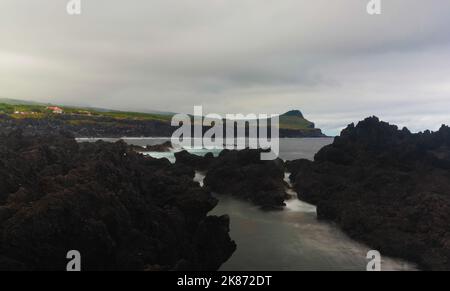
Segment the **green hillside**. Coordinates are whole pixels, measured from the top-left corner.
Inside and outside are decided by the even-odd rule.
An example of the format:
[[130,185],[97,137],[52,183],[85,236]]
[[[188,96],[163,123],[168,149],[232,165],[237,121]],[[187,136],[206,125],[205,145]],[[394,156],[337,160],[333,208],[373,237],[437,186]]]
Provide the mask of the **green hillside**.
[[[98,116],[120,119],[147,120],[170,121],[172,116],[164,114],[146,113],[131,112],[117,111],[78,107],[59,106],[64,112],[63,114],[86,116]],[[9,101],[12,99],[0,99],[0,114],[6,114],[16,118],[41,118],[53,114],[51,110],[47,109],[48,106],[57,106],[55,105],[45,105],[38,103],[28,103],[24,101],[19,102],[19,100]]]
[[299,111],[297,110],[293,110],[295,111],[290,111],[282,115],[280,115],[280,128],[286,129],[301,130],[311,130],[315,128],[315,123],[311,122],[304,118],[303,114]]
[[[85,116],[90,122],[94,122],[87,117],[107,117],[122,120],[149,120],[166,122],[170,122],[173,114],[168,113],[166,114],[133,112],[125,111],[118,111],[105,109],[84,107],[77,107],[53,105],[42,103],[25,101],[12,99],[0,98],[0,114],[6,114],[14,118],[20,119],[25,118],[44,118],[55,114],[50,110],[46,108],[49,106],[58,106],[63,110],[63,114],[75,115],[80,117]],[[280,116],[280,128],[283,129],[309,131],[315,130],[315,124],[304,118],[303,114],[297,110],[292,110]]]

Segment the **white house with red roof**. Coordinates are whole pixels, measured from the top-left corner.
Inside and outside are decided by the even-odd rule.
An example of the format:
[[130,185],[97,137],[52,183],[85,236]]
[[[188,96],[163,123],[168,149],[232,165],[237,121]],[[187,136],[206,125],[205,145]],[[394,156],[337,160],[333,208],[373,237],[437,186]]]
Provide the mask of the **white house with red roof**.
[[64,112],[62,108],[55,106],[51,106],[47,107],[47,109],[52,111],[55,114],[63,114],[63,112]]

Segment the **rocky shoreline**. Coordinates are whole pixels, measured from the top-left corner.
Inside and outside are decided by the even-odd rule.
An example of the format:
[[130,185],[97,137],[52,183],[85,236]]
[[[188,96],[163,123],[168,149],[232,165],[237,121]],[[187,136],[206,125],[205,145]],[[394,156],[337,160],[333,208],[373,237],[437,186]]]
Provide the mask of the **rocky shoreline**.
[[44,135],[53,132],[63,131],[72,133],[76,138],[109,138],[136,137],[144,136],[147,137],[154,137],[171,136],[174,130],[170,123],[164,121],[154,120],[121,119],[101,116],[54,115],[44,118],[25,118],[19,119],[0,114],[0,132],[11,132],[15,130],[21,130],[27,135]]
[[247,150],[240,151],[223,151],[219,156],[212,164],[206,175],[204,182],[206,189],[212,192],[224,195],[229,195],[252,203],[260,207],[264,210],[279,210],[284,208],[285,202],[290,196],[285,192],[284,171],[283,163],[280,159],[273,161],[260,161],[261,150]]
[[412,134],[405,128],[401,130],[372,116],[358,124],[348,126],[332,144],[325,147],[316,154],[314,161],[304,160],[291,161],[286,164],[297,192],[302,200],[317,205],[318,218],[335,222],[348,234],[353,238],[363,242],[387,256],[399,257],[416,263],[424,270],[450,270],[450,127],[444,126],[438,131]]
[[284,179],[284,166],[283,161],[279,159],[272,161],[262,161],[260,157],[263,150],[258,150],[246,149],[241,151],[231,150],[223,150],[216,159],[210,153],[203,157],[197,156],[184,151],[175,154],[176,160],[176,164],[184,165],[190,167],[194,170],[207,173],[203,183],[207,191],[222,195],[230,195],[234,197],[254,204],[260,207],[264,210],[281,210],[285,205],[284,201],[291,197],[285,191],[287,185]]
[[[13,118],[5,114],[0,114],[0,132],[10,132],[18,129],[23,131],[26,135],[39,135],[61,131],[71,132],[76,138],[111,138],[134,137],[170,137],[177,128],[171,126],[170,122],[161,120],[146,120],[118,118],[103,116],[59,115],[51,115],[45,118]],[[316,128],[298,129],[281,128],[279,134],[281,138],[297,138],[310,137],[314,138],[325,137],[321,130]],[[203,131],[209,130],[209,127],[204,127]]]
[[168,141],[161,144],[153,145],[142,146],[130,145],[128,146],[130,147],[134,150],[138,152],[169,152],[174,149],[173,148],[171,141]]
[[[0,270],[65,270],[67,251],[74,249],[82,252],[84,270],[217,270],[235,251],[236,245],[229,236],[229,218],[225,216],[217,217],[207,215],[219,202],[210,194],[228,195],[247,201],[266,210],[282,210],[288,197],[284,173],[290,171],[294,189],[301,200],[316,205],[319,219],[335,222],[351,237],[380,251],[382,255],[401,258],[416,263],[424,270],[450,270],[450,128],[444,126],[437,132],[411,133],[373,117],[354,125],[350,124],[332,144],[321,149],[313,160],[276,161],[260,161],[261,150],[223,151],[216,158],[210,153],[202,157],[183,151],[175,153],[176,161],[173,165],[166,159],[156,159],[142,155],[142,151],[169,151],[171,143],[142,148],[128,145],[123,142],[109,143],[100,141],[93,143],[77,143],[70,133],[40,133],[34,136],[16,129],[2,134],[0,140]],[[205,173],[204,187],[193,181],[196,170]]]
[[171,164],[166,160],[158,160],[138,154],[123,142],[111,143],[100,142],[92,143],[77,143],[71,134],[47,134],[36,136],[24,136],[19,130],[0,137],[0,270],[65,270],[67,262],[66,255],[69,250],[77,250],[82,254],[82,270],[217,270],[232,254],[237,247],[229,235],[229,220],[228,216],[214,217],[206,214],[217,205],[217,200],[193,181],[194,173],[191,168]]

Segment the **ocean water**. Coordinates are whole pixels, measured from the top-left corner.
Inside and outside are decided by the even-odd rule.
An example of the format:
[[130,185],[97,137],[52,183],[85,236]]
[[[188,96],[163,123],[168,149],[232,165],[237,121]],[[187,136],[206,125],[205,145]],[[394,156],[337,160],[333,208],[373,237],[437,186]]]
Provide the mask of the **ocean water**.
[[[231,226],[230,236],[236,241],[238,247],[235,253],[220,269],[226,271],[354,271],[365,271],[368,261],[365,257],[370,248],[349,238],[333,224],[318,221],[316,217],[316,210],[314,206],[295,199],[288,201],[286,210],[277,212],[265,212],[250,204],[232,198],[215,195],[220,199],[219,205],[210,213],[216,215],[229,214]],[[382,270],[388,271],[403,270],[416,270],[415,266],[403,261],[382,256]]]
[[[212,150],[208,150],[193,148],[176,148],[169,152],[144,152],[143,154],[159,159],[164,158],[168,159],[171,163],[175,163],[176,159],[175,158],[174,153],[179,151],[186,150],[191,153],[196,155],[203,156],[209,152],[213,152],[214,156],[218,156],[221,151],[220,149]],[[148,145],[158,145],[170,140],[169,138],[159,137],[154,137],[150,138],[120,138],[129,144],[144,147]],[[78,138],[77,141],[82,142],[94,142],[100,139],[98,138]],[[109,142],[115,142],[119,140],[118,138],[101,138],[101,140]]]
[[[237,244],[237,250],[229,260],[222,266],[220,270],[241,271],[294,271],[298,270],[337,271],[365,271],[368,262],[366,255],[370,248],[349,238],[332,223],[317,221],[316,207],[295,198],[297,194],[288,188],[289,193],[295,197],[286,202],[287,206],[283,211],[266,212],[251,204],[231,197],[214,194],[219,200],[218,206],[211,211],[211,215],[229,214],[231,227],[230,233],[231,237]],[[305,138],[301,139],[280,139],[280,158],[287,160],[303,158],[312,159],[319,149],[332,142],[332,138]],[[382,270],[416,270],[415,265],[396,259],[382,256]],[[124,140],[128,143],[142,146],[160,144],[168,138],[131,138]],[[174,162],[173,152],[165,153],[153,153],[149,152],[148,155],[157,158],[167,158]],[[203,173],[196,173],[195,179],[202,185],[204,177]],[[203,155],[209,151],[188,149],[192,153]],[[79,141],[93,141],[88,138]],[[221,151],[213,151],[216,156]],[[105,139],[112,142],[117,139]],[[286,172],[286,181],[290,182]]]
[[[284,160],[292,160],[301,158],[312,159],[317,151],[324,146],[332,143],[333,139],[331,138],[299,138],[297,139],[280,139],[280,150],[279,157]],[[126,142],[133,145],[140,146],[154,145],[161,144],[169,140],[169,138],[160,137],[142,138],[136,137],[138,138],[121,138]],[[175,162],[174,153],[184,149],[178,148],[171,152],[147,152],[146,154],[156,158],[167,158],[173,163]],[[186,148],[188,152],[202,156],[211,151],[216,157],[220,152],[222,150],[209,150],[190,148]],[[78,142],[94,142],[100,139],[97,138],[78,138]],[[102,140],[109,142],[114,142],[120,140],[117,138],[102,138]]]

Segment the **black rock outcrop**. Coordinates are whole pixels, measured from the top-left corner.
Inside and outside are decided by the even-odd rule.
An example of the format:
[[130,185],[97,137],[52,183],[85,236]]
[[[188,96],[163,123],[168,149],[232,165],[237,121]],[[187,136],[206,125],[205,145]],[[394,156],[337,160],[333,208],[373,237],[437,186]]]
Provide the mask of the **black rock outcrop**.
[[169,152],[174,149],[173,148],[171,141],[167,141],[165,142],[160,144],[143,146],[135,145],[130,145],[130,147],[134,150],[138,152]]
[[283,162],[279,159],[274,161],[261,161],[261,154],[262,150],[253,150],[247,149],[240,151],[233,151],[225,150],[220,153],[219,157],[213,160],[204,180],[205,187],[209,190],[219,194],[227,194],[253,203],[267,210],[280,209],[285,205],[284,201],[290,197],[285,191],[284,172]]
[[212,153],[208,153],[204,156],[200,156],[198,155],[192,154],[185,150],[184,150],[174,154],[176,159],[176,164],[179,165],[183,165],[202,172],[207,171],[211,166],[214,160],[214,156]]
[[325,147],[316,154],[314,162],[303,160],[287,163],[293,174],[291,178],[300,198],[316,205],[319,219],[333,220],[344,229],[350,236],[366,243],[383,254],[402,258],[418,263],[421,268],[436,270],[450,270],[450,127],[443,126],[439,131],[413,134],[406,129],[400,130],[396,127],[372,117],[361,122],[356,126],[350,124],[332,144]]
[[124,142],[110,143],[101,142],[78,144],[70,134],[43,135],[34,137],[24,137],[19,131],[12,131],[9,135],[0,137],[0,270],[65,270],[67,262],[66,255],[69,250],[78,250],[82,257],[82,270],[217,270],[231,255],[236,247],[229,237],[229,220],[227,216],[217,217],[206,215],[218,201],[192,181],[194,173],[192,169],[170,164],[168,160],[158,160],[133,152]]

